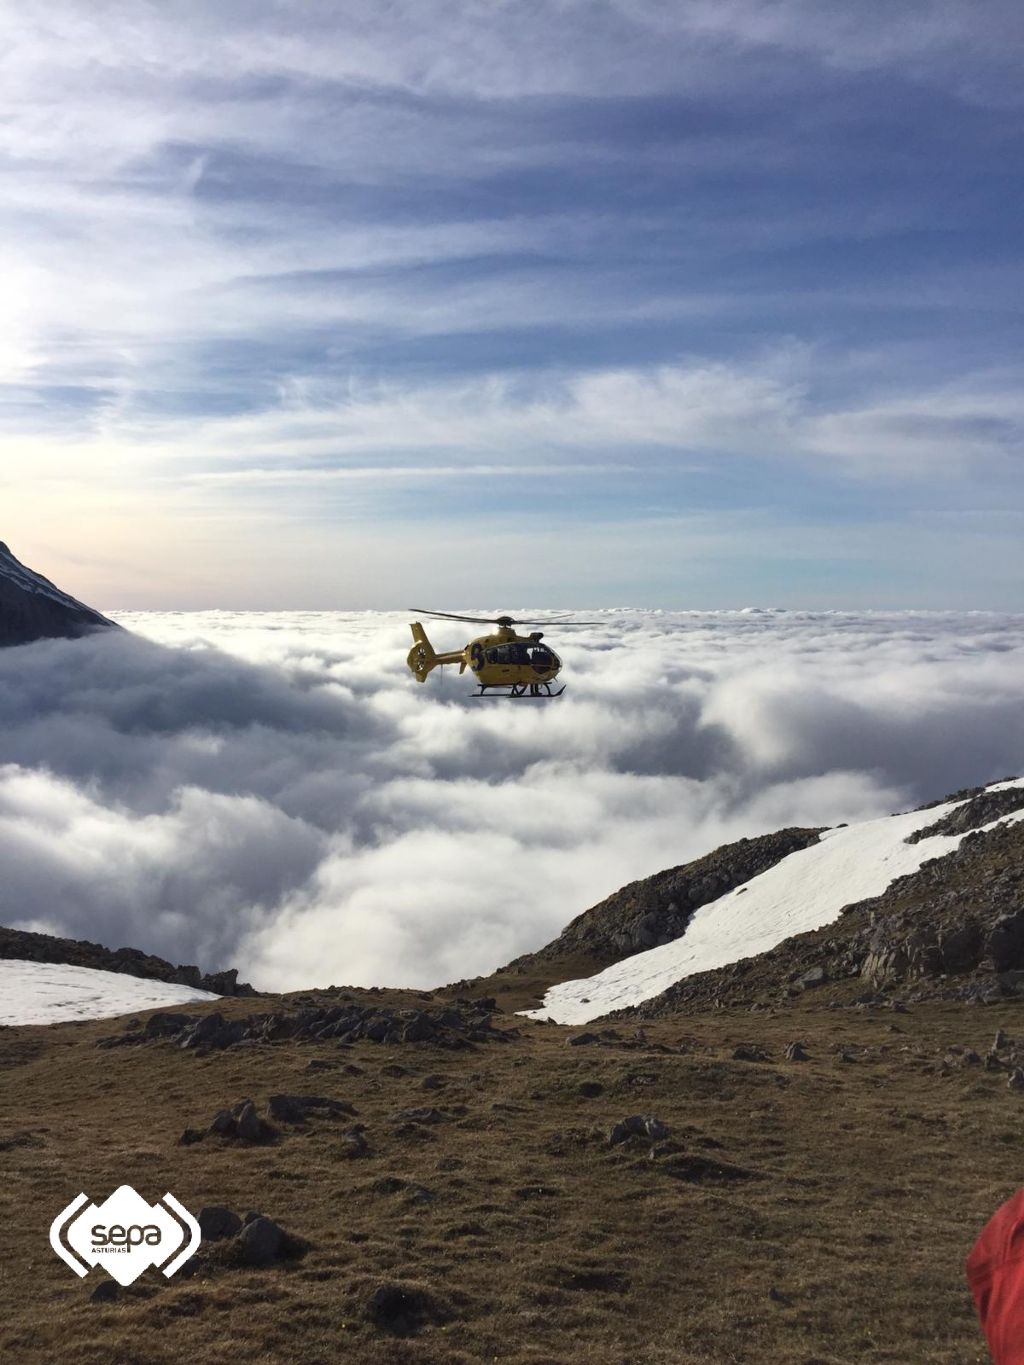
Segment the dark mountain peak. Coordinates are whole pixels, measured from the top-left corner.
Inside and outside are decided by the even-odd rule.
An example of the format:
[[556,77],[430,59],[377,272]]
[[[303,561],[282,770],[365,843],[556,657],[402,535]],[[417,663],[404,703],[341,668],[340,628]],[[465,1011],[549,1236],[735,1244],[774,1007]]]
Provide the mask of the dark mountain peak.
[[5,542],[0,541],[0,647],[24,644],[47,638],[69,638],[79,636],[99,628],[116,628],[115,623],[60,589],[48,579],[19,561]]

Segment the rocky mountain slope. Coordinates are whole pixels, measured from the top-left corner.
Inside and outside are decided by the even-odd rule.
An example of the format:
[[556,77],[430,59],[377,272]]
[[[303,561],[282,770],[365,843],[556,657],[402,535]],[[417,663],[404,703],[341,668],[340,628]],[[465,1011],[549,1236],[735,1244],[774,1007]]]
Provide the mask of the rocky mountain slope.
[[629,1012],[648,1018],[730,1004],[763,1009],[830,982],[840,989],[832,997],[867,1002],[884,996],[910,1002],[936,998],[989,1004],[1002,999],[1024,999],[1024,820],[981,829],[1000,816],[1024,810],[1024,787],[997,793],[983,792],[942,822],[942,831],[966,834],[958,848],[942,857],[927,860],[917,872],[895,879],[883,894],[848,905],[836,922],[814,932],[793,936],[769,952],[715,971],[688,977]]
[[0,541],[0,647],[19,645],[46,638],[75,637],[99,628],[117,628],[113,622],[58,588],[49,580],[21,563],[4,543]]
[[514,960],[506,970],[533,970],[543,963],[578,955],[588,956],[597,968],[681,937],[695,911],[777,864],[785,856],[818,841],[820,828],[793,828],[758,837],[741,839],[690,862],[629,884],[573,919],[560,935],[540,950]]
[[122,973],[149,980],[180,985],[222,996],[251,996],[255,993],[251,985],[238,982],[237,968],[203,974],[196,965],[174,964],[136,948],[124,947],[112,950],[88,940],[74,940],[0,926],[0,959],[37,963],[63,964],[108,972]]
[[[679,931],[659,947],[624,955],[591,975],[576,970],[548,987],[536,1016],[573,1024],[634,1007],[646,1017],[728,999],[761,1004],[820,981],[855,979],[870,986],[923,980],[970,993],[1016,990],[1011,974],[1024,975],[1024,829],[1024,782],[1011,780],[961,793],[908,813],[823,832],[788,831],[764,869],[705,902],[685,919],[664,917],[661,923]],[[563,964],[562,946],[570,932],[576,944],[600,934],[606,944],[614,932],[617,912],[628,926],[635,924],[637,889],[658,886],[655,878],[620,891],[579,919],[546,949],[506,969],[505,977],[524,961],[532,971],[549,962],[553,970]],[[661,875],[671,882],[687,869]],[[733,851],[731,846],[711,856],[711,861]]]

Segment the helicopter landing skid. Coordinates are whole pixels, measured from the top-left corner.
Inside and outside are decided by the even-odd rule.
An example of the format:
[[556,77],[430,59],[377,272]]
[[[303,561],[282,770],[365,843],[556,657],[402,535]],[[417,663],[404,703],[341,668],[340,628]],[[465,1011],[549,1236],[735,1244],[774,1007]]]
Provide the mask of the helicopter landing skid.
[[476,693],[471,693],[471,697],[478,698],[489,696],[497,698],[521,699],[552,699],[561,695],[565,689],[565,685],[553,692],[550,683],[524,683],[505,686],[497,686],[485,687],[481,685]]

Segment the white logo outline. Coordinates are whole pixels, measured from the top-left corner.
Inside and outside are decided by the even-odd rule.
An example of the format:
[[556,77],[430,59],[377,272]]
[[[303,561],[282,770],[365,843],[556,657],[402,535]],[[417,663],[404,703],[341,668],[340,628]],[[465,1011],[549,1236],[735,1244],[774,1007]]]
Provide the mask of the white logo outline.
[[[98,1263],[122,1286],[130,1285],[151,1265],[156,1265],[168,1279],[177,1272],[199,1247],[202,1235],[198,1222],[169,1191],[152,1205],[147,1204],[130,1185],[121,1185],[97,1208],[82,1191],[58,1214],[51,1224],[49,1238],[52,1249],[81,1279]],[[103,1248],[96,1249],[95,1236],[92,1250],[84,1242],[84,1221],[87,1217],[102,1218],[111,1214],[116,1218],[123,1215],[129,1221],[134,1217],[145,1216],[152,1220],[146,1227],[157,1234],[154,1242],[148,1237],[136,1244],[119,1245],[116,1249],[122,1253],[112,1264],[105,1262]],[[165,1254],[163,1231],[177,1233],[174,1247]]]

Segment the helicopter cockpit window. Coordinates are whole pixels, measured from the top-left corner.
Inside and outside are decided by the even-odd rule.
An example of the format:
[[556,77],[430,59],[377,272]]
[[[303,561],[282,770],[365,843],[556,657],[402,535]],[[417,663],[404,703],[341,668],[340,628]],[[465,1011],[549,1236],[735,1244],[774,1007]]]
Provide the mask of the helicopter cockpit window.
[[486,652],[487,662],[491,664],[524,664],[529,663],[529,659],[526,646],[516,643],[510,643],[489,648]]

